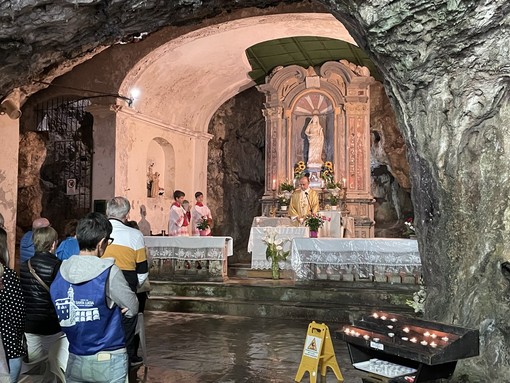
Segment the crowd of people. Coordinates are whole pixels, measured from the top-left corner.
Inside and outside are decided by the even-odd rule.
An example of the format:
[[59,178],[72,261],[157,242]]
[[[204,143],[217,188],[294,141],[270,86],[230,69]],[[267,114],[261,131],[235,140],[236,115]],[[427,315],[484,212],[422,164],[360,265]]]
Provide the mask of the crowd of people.
[[[149,269],[143,235],[135,222],[129,220],[130,202],[124,197],[115,197],[107,202],[106,215],[97,212],[91,213],[79,220],[71,220],[66,224],[62,242],[48,219],[39,217],[33,221],[32,229],[24,234],[20,242],[20,276],[9,265],[9,255],[3,217],[0,213],[0,378],[5,375],[10,382],[17,382],[22,371],[37,364],[43,364],[39,378],[41,382],[126,382],[129,368],[139,366],[144,361],[138,354],[140,340],[136,330],[139,313],[143,313],[150,288],[148,275]],[[203,192],[195,193],[196,203],[191,207],[182,191],[175,190],[169,218],[169,235],[198,235],[198,223],[205,219],[209,224],[206,234],[210,236],[211,212],[203,202]]]
[[139,313],[143,311],[147,297],[148,265],[143,235],[140,231],[132,227],[135,223],[128,221],[130,204],[125,197],[116,197],[107,202],[106,216],[98,212],[91,213],[79,220],[70,221],[65,230],[65,239],[58,245],[58,235],[46,218],[38,218],[33,221],[32,229],[24,235],[20,243],[20,276],[9,267],[9,255],[7,243],[7,233],[0,217],[0,376],[7,376],[7,381],[18,382],[22,369],[39,364],[39,373],[35,381],[50,382],[125,382],[130,367],[142,365],[142,358],[138,355],[139,341],[135,333]]

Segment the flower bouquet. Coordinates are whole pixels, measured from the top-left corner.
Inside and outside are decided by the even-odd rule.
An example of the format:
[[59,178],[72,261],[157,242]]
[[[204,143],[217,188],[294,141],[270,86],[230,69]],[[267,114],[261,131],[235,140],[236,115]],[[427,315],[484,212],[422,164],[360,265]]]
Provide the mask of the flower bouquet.
[[304,222],[305,226],[308,226],[310,231],[310,237],[315,238],[317,237],[317,233],[319,229],[319,228],[323,227],[324,223],[331,220],[330,219],[330,218],[316,214],[311,214],[313,215],[307,215],[305,218]]
[[416,235],[413,218],[409,218],[404,222],[405,228],[403,235],[404,233],[404,236],[409,237],[414,236]]
[[413,300],[406,300],[406,304],[414,309],[415,313],[423,313],[424,311],[425,302],[427,295],[426,289],[421,280],[420,281],[420,290],[414,293],[413,296]]
[[305,176],[306,165],[305,165],[304,161],[298,161],[294,167],[294,179],[298,180],[299,179]]
[[278,233],[275,229],[269,228],[264,230],[265,236],[262,241],[267,245],[266,252],[266,259],[271,260],[272,264],[272,275],[273,279],[279,279],[280,275],[279,270],[279,261],[285,261],[290,253],[290,251],[284,251],[283,248],[286,243],[291,241],[287,238],[278,238]]
[[335,183],[334,182],[334,176],[333,165],[331,161],[327,161],[322,165],[320,173],[320,178],[323,179],[326,185]]

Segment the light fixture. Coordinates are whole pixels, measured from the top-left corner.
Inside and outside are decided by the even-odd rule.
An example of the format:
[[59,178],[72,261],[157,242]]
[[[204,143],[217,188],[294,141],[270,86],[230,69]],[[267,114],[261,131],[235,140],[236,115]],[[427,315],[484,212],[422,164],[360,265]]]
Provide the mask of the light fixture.
[[11,100],[9,99],[4,99],[0,104],[0,113],[1,115],[6,114],[13,120],[18,119],[21,117],[22,113],[18,106]]

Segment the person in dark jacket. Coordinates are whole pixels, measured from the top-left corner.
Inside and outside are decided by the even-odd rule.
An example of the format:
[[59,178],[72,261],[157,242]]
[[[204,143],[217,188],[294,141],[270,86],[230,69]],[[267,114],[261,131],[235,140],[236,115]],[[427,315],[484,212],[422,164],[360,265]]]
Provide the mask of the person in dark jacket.
[[26,312],[25,333],[27,341],[29,363],[48,357],[48,366],[43,382],[54,382],[57,376],[63,376],[67,363],[68,354],[67,350],[68,346],[67,338],[61,329],[49,291],[49,287],[55,278],[61,265],[61,261],[54,255],[58,239],[58,233],[51,227],[44,227],[33,230],[33,239],[35,251],[35,255],[27,261],[22,263],[20,268],[21,282],[26,304]]

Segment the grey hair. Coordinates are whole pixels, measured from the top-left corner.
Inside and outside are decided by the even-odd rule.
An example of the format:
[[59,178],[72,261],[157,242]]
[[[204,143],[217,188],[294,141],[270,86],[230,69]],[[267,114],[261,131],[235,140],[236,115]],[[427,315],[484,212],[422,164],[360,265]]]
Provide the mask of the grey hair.
[[131,207],[130,206],[130,202],[124,197],[117,196],[113,198],[107,202],[106,214],[108,218],[114,218],[122,220],[126,219]]

